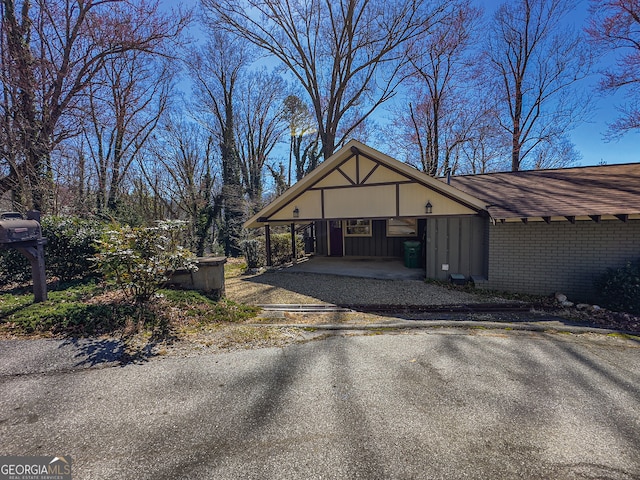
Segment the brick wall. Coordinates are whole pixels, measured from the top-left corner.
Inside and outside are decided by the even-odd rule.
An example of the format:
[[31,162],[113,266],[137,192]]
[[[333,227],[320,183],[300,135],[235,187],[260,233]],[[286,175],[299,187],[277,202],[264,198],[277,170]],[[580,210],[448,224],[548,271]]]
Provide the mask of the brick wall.
[[539,222],[498,224],[489,228],[489,257],[488,288],[499,290],[522,292],[545,295],[555,292],[565,293],[572,300],[596,302],[593,281],[609,267],[623,266],[627,261],[640,258],[640,220],[631,220],[626,223],[617,220],[598,223],[591,221],[578,221],[574,224],[567,222],[553,222],[549,224]]

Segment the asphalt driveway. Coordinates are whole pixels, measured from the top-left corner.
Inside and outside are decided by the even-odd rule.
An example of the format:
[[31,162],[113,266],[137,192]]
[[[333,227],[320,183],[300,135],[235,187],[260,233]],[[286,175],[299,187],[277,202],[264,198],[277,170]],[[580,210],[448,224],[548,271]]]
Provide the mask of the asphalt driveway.
[[46,368],[41,373],[11,370],[0,374],[0,454],[33,455],[71,455],[74,460],[74,479],[459,479],[640,479],[640,342],[598,335],[576,335],[480,330],[443,329],[378,335],[342,335],[286,347],[177,358],[158,358],[143,364],[71,369]]

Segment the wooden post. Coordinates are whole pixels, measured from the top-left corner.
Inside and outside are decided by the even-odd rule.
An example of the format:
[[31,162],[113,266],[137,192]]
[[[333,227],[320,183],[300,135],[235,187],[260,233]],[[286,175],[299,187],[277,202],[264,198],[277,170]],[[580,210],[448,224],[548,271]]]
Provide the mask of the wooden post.
[[46,239],[39,239],[34,246],[16,247],[16,249],[28,259],[31,265],[34,297],[34,302],[37,303],[47,301],[47,288],[45,267],[44,254],[44,244],[46,243]]
[[296,263],[297,258],[296,257],[296,240],[295,223],[291,223],[291,232],[292,252],[292,259],[293,263]]
[[270,227],[267,223],[265,226],[265,240],[266,260],[266,264],[268,267],[272,266],[271,244],[270,231]]

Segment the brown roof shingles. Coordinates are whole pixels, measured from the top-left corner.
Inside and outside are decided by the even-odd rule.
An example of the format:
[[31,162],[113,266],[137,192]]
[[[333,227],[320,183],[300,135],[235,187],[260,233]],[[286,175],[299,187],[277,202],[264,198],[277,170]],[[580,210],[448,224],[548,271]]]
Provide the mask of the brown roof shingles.
[[492,218],[499,219],[568,216],[640,214],[640,163],[634,164],[611,165],[550,170],[540,170],[461,176],[451,176],[451,185],[486,202],[488,211]]

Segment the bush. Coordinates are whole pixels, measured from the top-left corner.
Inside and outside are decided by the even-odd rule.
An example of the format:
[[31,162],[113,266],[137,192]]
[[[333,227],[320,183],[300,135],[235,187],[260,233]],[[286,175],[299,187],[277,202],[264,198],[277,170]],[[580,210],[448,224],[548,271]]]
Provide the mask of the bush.
[[98,243],[99,251],[94,258],[105,279],[114,281],[117,287],[137,303],[141,304],[149,300],[163,285],[174,271],[180,269],[193,270],[197,269],[195,256],[180,245],[180,238],[186,223],[179,221],[159,221],[157,227],[136,227],[113,225],[111,229],[105,232],[102,239]]
[[[43,236],[48,239],[44,249],[46,273],[48,277],[57,277],[63,281],[67,281],[88,276],[92,273],[93,264],[91,258],[97,253],[96,242],[101,236],[105,226],[99,221],[70,217],[44,216],[41,225]],[[29,281],[31,277],[31,269],[29,261],[20,253],[12,248],[2,248],[0,252],[0,281],[4,283]]]
[[[292,261],[293,259],[291,245],[291,233],[279,233],[271,235],[271,241],[272,261],[274,265],[281,265]],[[296,234],[296,252],[299,259],[304,253],[304,244],[302,236]]]
[[[283,265],[292,261],[293,257],[291,247],[291,233],[276,233],[271,235],[271,249],[272,263],[274,266]],[[266,249],[264,236],[252,239],[246,240],[242,244],[243,251],[247,264],[247,268],[256,268],[266,265]],[[300,235],[296,235],[296,248],[297,258],[301,258],[304,254],[304,238]]]
[[105,229],[105,225],[101,222],[95,220],[83,219],[76,217],[44,217],[42,221],[43,236],[47,237],[47,244],[45,248],[45,263],[48,275],[60,278],[63,282],[78,278],[82,278],[94,273],[94,265],[92,259],[97,252],[97,243]]
[[640,314],[640,259],[633,262],[629,262],[623,267],[615,269],[607,269],[606,273],[597,279],[595,283],[600,299],[601,305],[611,310],[628,312],[629,313]]
[[28,282],[31,278],[31,269],[30,264],[26,257],[13,248],[0,247],[0,283],[5,284],[12,282]]
[[261,242],[257,239],[249,239],[242,242],[241,246],[245,257],[248,269],[254,269],[259,267],[263,265],[264,259],[264,249],[261,250]]

